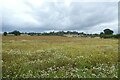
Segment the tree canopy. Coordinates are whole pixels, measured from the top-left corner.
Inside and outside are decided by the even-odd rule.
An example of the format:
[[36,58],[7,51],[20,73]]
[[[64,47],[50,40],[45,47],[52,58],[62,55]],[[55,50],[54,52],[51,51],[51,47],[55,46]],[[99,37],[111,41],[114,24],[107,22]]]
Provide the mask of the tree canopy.
[[15,36],[19,36],[21,33],[19,31],[15,30],[12,32],[10,32],[10,34],[14,34]]
[[113,31],[109,29],[105,29],[104,32],[104,34],[108,35],[112,35],[114,32]]

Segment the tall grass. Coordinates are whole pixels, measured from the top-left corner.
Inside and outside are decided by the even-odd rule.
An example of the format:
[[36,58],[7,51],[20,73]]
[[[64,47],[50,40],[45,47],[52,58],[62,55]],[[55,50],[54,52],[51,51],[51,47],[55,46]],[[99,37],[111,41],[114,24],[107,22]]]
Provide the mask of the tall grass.
[[2,71],[3,77],[10,78],[17,78],[15,77],[24,78],[68,78],[72,77],[77,78],[109,78],[118,77],[117,73],[118,71],[118,40],[116,39],[106,39],[86,38],[73,38],[54,36],[38,36],[16,36],[18,37],[10,36],[5,36],[3,37],[3,41],[2,48],[3,46],[2,55]]

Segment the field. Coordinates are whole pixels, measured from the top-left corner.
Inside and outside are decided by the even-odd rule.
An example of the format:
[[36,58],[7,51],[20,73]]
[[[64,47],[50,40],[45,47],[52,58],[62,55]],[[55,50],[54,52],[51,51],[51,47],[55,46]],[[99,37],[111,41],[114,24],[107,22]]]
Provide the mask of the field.
[[89,38],[78,38],[74,37],[68,38],[70,37],[50,36],[3,36],[2,39],[2,73],[3,77],[10,78],[17,78],[15,77],[24,78],[69,78],[73,77],[74,78],[109,78],[118,77],[118,62],[117,64],[118,58],[118,40],[116,39],[109,39]]

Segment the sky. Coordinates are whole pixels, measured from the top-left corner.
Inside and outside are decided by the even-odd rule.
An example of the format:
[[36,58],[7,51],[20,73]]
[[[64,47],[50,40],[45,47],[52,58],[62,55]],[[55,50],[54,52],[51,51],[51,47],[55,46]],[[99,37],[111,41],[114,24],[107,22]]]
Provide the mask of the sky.
[[118,0],[86,0],[82,1],[78,0],[2,0],[4,1],[0,2],[0,5],[2,5],[2,9],[0,6],[0,14],[0,22],[2,22],[0,25],[1,27],[2,25],[2,32],[7,31],[7,32],[15,30],[18,30],[22,32],[41,32],[58,31],[62,31],[60,30],[66,31],[70,30],[71,31],[75,31],[89,33],[99,33],[103,31],[103,30],[107,28],[112,29],[116,34],[118,31]]

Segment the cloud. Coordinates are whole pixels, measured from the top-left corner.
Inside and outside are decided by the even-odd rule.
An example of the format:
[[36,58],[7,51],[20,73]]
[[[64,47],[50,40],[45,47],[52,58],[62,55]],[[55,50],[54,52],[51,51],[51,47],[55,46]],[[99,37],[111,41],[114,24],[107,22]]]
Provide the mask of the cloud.
[[[117,2],[82,2],[69,0],[65,1],[64,0],[60,1],[55,1],[55,0],[51,2],[50,1],[36,0],[4,0],[3,3],[2,13],[3,21],[3,28],[2,26],[3,31],[11,31],[16,29],[22,31],[34,31],[39,32],[39,31],[58,30],[75,30],[89,32],[100,32],[102,29],[110,27],[111,29],[116,30],[117,28],[117,23],[118,11],[118,6]],[[100,26],[104,25],[104,28]],[[117,0],[112,0],[115,1]]]

